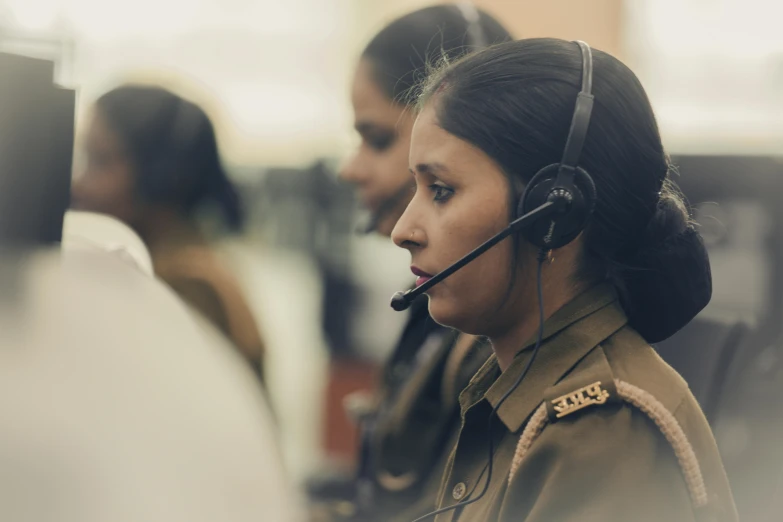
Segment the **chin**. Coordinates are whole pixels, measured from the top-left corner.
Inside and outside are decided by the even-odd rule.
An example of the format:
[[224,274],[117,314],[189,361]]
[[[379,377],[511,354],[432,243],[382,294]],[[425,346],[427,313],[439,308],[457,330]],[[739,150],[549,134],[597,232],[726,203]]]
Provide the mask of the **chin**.
[[429,296],[429,304],[428,308],[430,315],[435,322],[443,326],[449,327],[465,333],[472,333],[473,328],[471,324],[475,319],[475,313],[467,307],[455,300],[437,296]]

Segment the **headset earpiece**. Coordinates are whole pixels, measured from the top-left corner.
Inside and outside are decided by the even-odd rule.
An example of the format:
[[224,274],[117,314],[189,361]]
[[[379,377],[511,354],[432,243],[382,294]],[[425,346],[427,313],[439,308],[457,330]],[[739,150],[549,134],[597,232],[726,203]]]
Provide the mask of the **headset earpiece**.
[[537,247],[549,250],[562,247],[574,240],[585,228],[594,209],[596,198],[595,184],[589,174],[581,168],[572,169],[572,174],[567,174],[557,191],[555,185],[561,164],[552,164],[538,171],[528,184],[518,204],[517,216],[523,215],[546,203],[553,196],[565,196],[569,201],[568,209],[554,219],[540,221],[524,231],[523,236],[526,240]]
[[551,164],[538,171],[528,184],[517,208],[518,216],[523,215],[548,202],[556,202],[564,207],[562,211],[552,217],[536,223],[524,232],[524,237],[535,246],[548,250],[562,247],[574,240],[585,228],[595,207],[596,191],[593,180],[585,170],[578,166],[589,125],[593,106],[592,83],[593,71],[591,49],[585,42],[577,41],[581,53],[582,63],[581,89],[576,99],[573,115],[562,158],[560,163]]

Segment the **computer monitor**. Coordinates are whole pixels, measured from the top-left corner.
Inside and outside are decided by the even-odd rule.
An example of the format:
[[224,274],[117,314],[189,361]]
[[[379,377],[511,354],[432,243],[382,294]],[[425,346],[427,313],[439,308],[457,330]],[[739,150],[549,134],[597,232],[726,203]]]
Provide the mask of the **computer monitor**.
[[0,52],[0,248],[54,245],[61,241],[64,214],[69,205],[74,133],[75,91],[53,84],[54,62]]

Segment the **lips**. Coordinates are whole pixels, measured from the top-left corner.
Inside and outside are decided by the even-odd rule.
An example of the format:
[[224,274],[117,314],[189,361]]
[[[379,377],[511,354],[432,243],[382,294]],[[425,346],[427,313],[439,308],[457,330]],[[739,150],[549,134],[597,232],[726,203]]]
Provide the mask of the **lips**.
[[420,286],[426,282],[434,276],[422,270],[415,266],[411,266],[411,272],[417,276],[416,287]]

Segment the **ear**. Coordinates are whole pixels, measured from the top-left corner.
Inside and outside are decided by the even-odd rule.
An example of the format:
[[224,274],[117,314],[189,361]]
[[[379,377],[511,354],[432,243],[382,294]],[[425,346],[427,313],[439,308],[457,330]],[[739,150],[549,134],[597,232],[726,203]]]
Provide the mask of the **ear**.
[[574,274],[578,271],[585,249],[584,232],[580,232],[571,242],[559,248],[551,250],[544,264],[557,264],[559,269],[563,270],[567,267],[570,275]]

